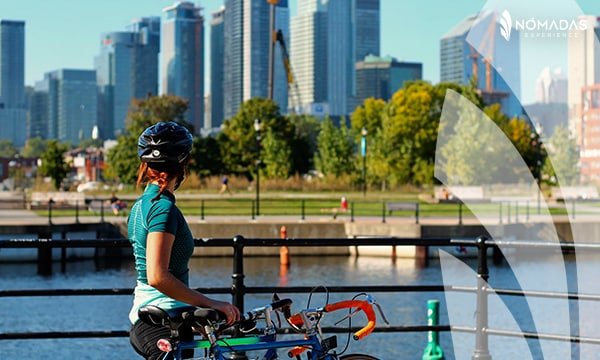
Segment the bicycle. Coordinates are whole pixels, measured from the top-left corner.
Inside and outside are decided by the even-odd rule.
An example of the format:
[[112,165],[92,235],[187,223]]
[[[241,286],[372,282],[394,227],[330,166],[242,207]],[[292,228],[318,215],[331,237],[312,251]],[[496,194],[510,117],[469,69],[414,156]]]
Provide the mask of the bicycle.
[[[277,349],[288,348],[287,356],[299,360],[304,353],[308,360],[378,360],[374,356],[362,354],[352,354],[342,355],[336,353],[337,341],[336,335],[324,339],[320,324],[323,314],[347,308],[350,313],[336,323],[349,319],[360,311],[366,315],[368,322],[364,327],[354,333],[353,338],[358,341],[371,334],[376,324],[376,317],[373,305],[379,310],[383,320],[388,323],[380,307],[370,295],[365,300],[346,300],[316,308],[306,308],[292,316],[291,311],[292,299],[279,300],[275,297],[272,303],[249,311],[242,315],[240,321],[236,323],[243,333],[249,333],[256,330],[257,320],[264,320],[265,326],[261,335],[224,337],[218,336],[224,331],[225,315],[215,310],[195,307],[188,307],[166,310],[150,305],[142,307],[138,312],[140,320],[155,326],[164,326],[170,329],[171,335],[169,339],[160,339],[157,343],[158,348],[165,353],[165,359],[171,354],[174,360],[182,359],[182,351],[189,349],[204,349],[206,356],[193,359],[226,360],[225,354],[265,350],[262,360],[272,360],[279,359]],[[283,314],[284,318],[294,331],[304,335],[301,340],[276,340],[277,328],[274,321],[274,314],[279,320],[279,314]],[[205,340],[181,341],[177,330],[183,325],[190,326],[204,335]]]

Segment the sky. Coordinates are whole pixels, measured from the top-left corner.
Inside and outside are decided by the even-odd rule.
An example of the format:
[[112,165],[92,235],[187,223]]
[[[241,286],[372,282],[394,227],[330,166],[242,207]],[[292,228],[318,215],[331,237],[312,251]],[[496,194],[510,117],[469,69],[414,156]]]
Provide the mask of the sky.
[[[94,57],[98,54],[101,34],[106,32],[120,31],[135,18],[145,16],[161,16],[163,8],[173,4],[172,0],[0,0],[0,19],[9,20],[24,20],[26,24],[26,84],[31,85],[42,79],[45,72],[63,68],[92,69]],[[439,41],[442,36],[465,18],[476,13],[484,7],[486,0],[381,0],[381,54],[393,56],[400,60],[423,62],[423,78],[434,83],[439,82]],[[223,5],[223,0],[194,0],[202,7],[205,18],[205,40],[207,44],[205,60],[209,58],[208,44],[211,13]],[[600,14],[600,0],[580,0],[576,1],[585,14]],[[522,76],[535,79],[539,73],[538,68],[534,71],[522,72]],[[526,101],[533,99],[533,92],[523,90],[523,96]],[[290,0],[291,13],[295,14],[297,0]],[[548,63],[553,67],[565,65]],[[206,63],[206,75],[209,69]]]

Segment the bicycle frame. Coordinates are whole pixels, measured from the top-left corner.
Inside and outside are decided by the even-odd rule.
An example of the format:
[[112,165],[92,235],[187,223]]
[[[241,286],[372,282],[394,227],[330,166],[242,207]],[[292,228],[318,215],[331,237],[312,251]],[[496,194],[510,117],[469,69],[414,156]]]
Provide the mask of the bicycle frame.
[[[214,346],[207,340],[180,342],[172,352],[175,360],[181,359],[181,354],[183,350],[192,349],[210,349],[210,355],[216,360],[225,360],[224,354],[236,352],[241,352],[267,350],[262,359],[269,360],[279,359],[276,349],[300,347],[306,347],[311,349],[310,360],[315,360],[319,359],[328,360],[335,360],[334,356],[330,354],[325,354],[318,337],[313,335],[301,340],[289,340],[277,341],[275,335],[265,335],[259,336],[236,338],[218,339]],[[169,354],[168,352],[165,357]]]

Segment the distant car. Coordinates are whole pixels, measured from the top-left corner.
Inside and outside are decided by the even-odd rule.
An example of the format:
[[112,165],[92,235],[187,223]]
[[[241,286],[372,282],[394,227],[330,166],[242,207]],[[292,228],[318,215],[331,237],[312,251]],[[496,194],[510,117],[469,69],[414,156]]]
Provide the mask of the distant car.
[[77,192],[82,192],[99,190],[104,188],[104,186],[102,183],[95,181],[91,181],[89,182],[83,183],[78,185],[77,188]]

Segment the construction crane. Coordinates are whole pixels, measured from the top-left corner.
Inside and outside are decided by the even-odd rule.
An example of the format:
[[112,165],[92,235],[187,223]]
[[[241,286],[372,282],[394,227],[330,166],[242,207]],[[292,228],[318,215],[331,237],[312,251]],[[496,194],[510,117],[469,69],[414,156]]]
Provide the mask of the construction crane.
[[498,91],[493,88],[492,79],[492,65],[495,48],[496,24],[495,14],[491,12],[488,26],[484,33],[477,49],[478,49],[480,53],[470,44],[470,55],[467,56],[472,59],[472,78],[474,83],[478,86],[479,84],[479,60],[481,57],[485,67],[485,85],[484,89],[479,89],[480,94],[486,103],[497,103],[508,96],[508,93]]
[[274,84],[274,56],[276,42],[280,45],[282,60],[286,74],[289,98],[291,105],[287,107],[293,112],[295,112],[296,107],[301,105],[301,101],[299,88],[292,70],[290,58],[283,33],[280,29],[275,32],[275,10],[276,6],[279,2],[279,0],[266,0],[270,5],[270,19],[271,37],[269,57],[269,77],[268,88],[269,99],[273,100]]
[[286,76],[288,87],[288,98],[292,105],[287,107],[293,112],[295,112],[297,106],[302,105],[299,88],[294,75],[291,65],[289,54],[286,45],[283,33],[281,30],[278,30],[276,34],[276,41],[280,44],[282,60],[286,72]]

